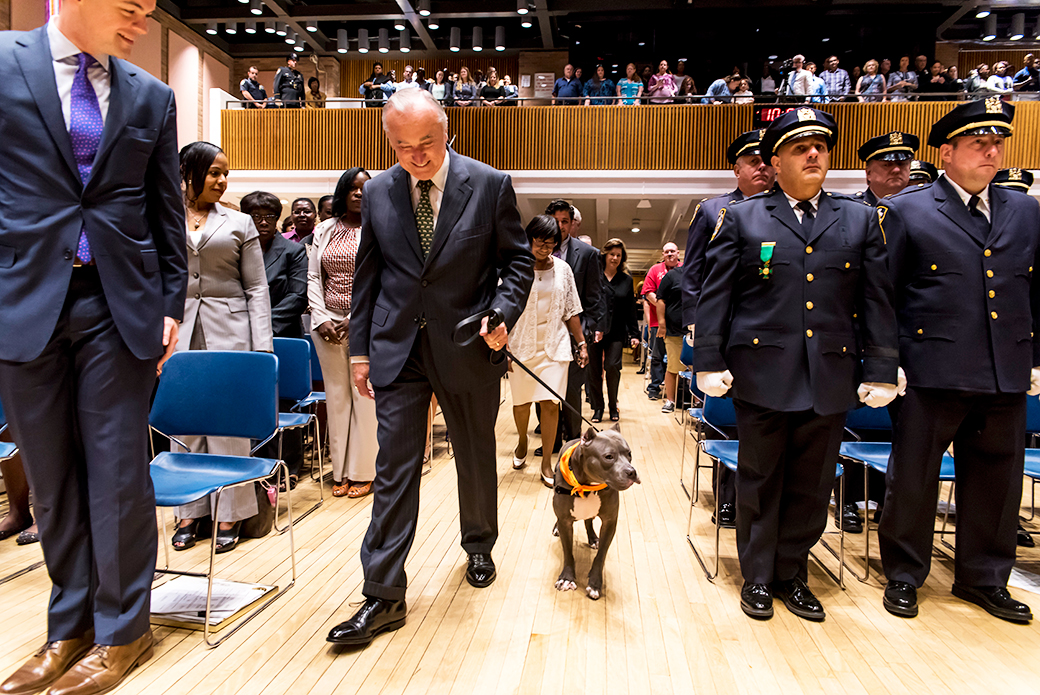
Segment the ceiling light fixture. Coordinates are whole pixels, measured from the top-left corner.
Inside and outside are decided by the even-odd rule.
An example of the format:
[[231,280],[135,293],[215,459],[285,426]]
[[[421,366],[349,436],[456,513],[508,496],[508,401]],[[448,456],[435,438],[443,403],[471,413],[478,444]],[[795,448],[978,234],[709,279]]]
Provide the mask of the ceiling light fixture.
[[533,25],[529,18],[525,17],[521,22],[521,26],[524,28],[531,28]]
[[245,27],[244,31],[248,34],[257,34],[257,22],[254,20],[247,20],[245,23]]
[[225,23],[225,33],[232,35],[236,35],[238,30],[237,27],[237,22]]
[[369,30],[363,28],[358,30],[358,49],[359,53],[366,54],[369,52],[370,48]]
[[427,17],[431,15],[430,6],[430,0],[418,0],[418,12],[420,16]]
[[256,16],[259,16],[263,14],[263,5],[261,0],[250,0],[249,4],[250,6],[250,13]]
[[997,15],[990,14],[985,20],[982,41],[992,41],[996,38],[997,28]]
[[276,22],[276,34],[283,37],[287,35],[288,31],[286,23],[282,22]]
[[305,28],[307,32],[313,33],[317,31],[318,27],[316,21],[309,20],[305,22]]
[[528,0],[517,0],[517,13],[521,15],[526,15],[529,13]]
[[337,29],[337,52],[341,54],[345,54],[348,52],[349,42],[348,31],[344,28]]
[[452,27],[450,30],[450,38],[449,47],[451,52],[460,52],[461,36],[461,29],[458,27]]
[[428,19],[428,28],[431,30],[435,30],[439,29],[439,21],[432,17]]
[[641,199],[637,205],[637,208],[642,209],[648,209],[652,207],[650,199]]
[[987,7],[984,6],[979,8],[976,12],[975,17],[977,19],[983,19],[988,17],[991,13]]
[[1025,37],[1025,13],[1017,13],[1012,15],[1010,33],[1009,39],[1012,41],[1018,41]]
[[403,19],[396,19],[394,23],[394,29],[398,31],[404,30],[406,25]]
[[215,22],[208,22],[205,30],[207,34],[214,35],[218,34],[218,24]]
[[500,25],[495,27],[495,51],[504,51],[506,47],[505,44],[505,27]]
[[385,54],[389,52],[389,33],[387,28],[380,28],[378,35],[378,51]]
[[640,220],[637,218],[633,218],[631,225],[631,233],[640,233]]
[[411,51],[410,34],[407,28],[400,32],[399,46],[402,53],[407,53]]
[[483,34],[482,27],[479,26],[475,26],[472,31],[472,43],[474,51],[479,52],[483,50]]

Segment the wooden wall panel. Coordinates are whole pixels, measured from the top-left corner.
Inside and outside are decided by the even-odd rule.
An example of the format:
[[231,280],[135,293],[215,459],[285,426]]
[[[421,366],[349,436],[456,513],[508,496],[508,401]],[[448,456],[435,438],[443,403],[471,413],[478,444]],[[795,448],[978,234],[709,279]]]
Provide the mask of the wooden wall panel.
[[358,86],[370,78],[374,62],[382,62],[385,74],[392,69],[396,70],[398,79],[403,79],[404,65],[412,65],[415,69],[424,68],[428,79],[434,79],[436,70],[446,67],[449,71],[457,72],[465,65],[472,73],[481,70],[486,74],[491,67],[496,68],[500,77],[509,75],[514,84],[519,84],[519,59],[517,55],[507,56],[491,51],[486,55],[455,56],[427,59],[386,59],[376,58],[360,60],[341,60],[341,94],[345,97],[358,97]]
[[[752,125],[751,105],[716,106],[686,105],[680,106],[641,106],[473,108],[448,108],[449,137],[456,137],[454,147],[458,152],[504,170],[726,170],[725,146]],[[320,110],[229,110],[222,113],[222,139],[233,169],[345,170],[356,165],[380,171],[396,161],[382,131],[379,109],[328,109]],[[939,166],[939,151],[925,145],[930,126],[954,106],[950,102],[879,104],[835,104],[821,106],[836,118],[840,133],[830,162],[833,169],[862,169],[856,150],[869,138],[897,129],[920,136],[922,144],[917,156]],[[1008,140],[1005,165],[1040,169],[1040,102],[1017,102],[1014,137]]]

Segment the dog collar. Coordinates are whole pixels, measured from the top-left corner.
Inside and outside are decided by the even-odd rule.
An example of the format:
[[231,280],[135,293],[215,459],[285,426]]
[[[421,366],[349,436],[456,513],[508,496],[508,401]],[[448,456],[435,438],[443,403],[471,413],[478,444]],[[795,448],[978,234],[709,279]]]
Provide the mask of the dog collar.
[[569,494],[582,497],[591,492],[597,492],[607,488],[607,485],[603,483],[592,485],[584,485],[579,483],[570,468],[569,463],[570,458],[573,453],[578,447],[578,443],[576,443],[562,453],[560,460],[560,471],[566,484],[570,486]]

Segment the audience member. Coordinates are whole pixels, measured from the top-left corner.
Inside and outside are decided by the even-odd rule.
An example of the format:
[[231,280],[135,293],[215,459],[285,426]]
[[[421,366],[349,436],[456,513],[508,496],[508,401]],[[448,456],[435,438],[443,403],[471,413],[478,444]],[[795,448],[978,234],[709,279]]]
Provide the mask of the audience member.
[[644,280],[641,294],[645,298],[644,309],[644,317],[649,330],[649,343],[652,352],[651,367],[651,377],[647,392],[650,401],[660,399],[660,391],[665,379],[663,358],[665,354],[664,334],[666,327],[659,329],[656,307],[657,298],[656,294],[661,280],[666,272],[680,264],[677,244],[668,241],[662,249],[663,260],[650,268]]
[[885,80],[887,85],[889,80],[889,76],[891,71],[892,66],[890,58],[885,58],[880,61],[879,67],[879,73]]
[[920,101],[933,101],[946,99],[942,95],[950,90],[947,84],[947,78],[944,72],[942,64],[937,60],[930,66],[928,78],[921,82],[919,77],[918,90]]
[[685,76],[679,84],[678,91],[674,99],[674,103],[679,104],[697,104],[701,103],[701,99],[696,96],[697,91],[695,83],[691,76]]
[[606,77],[604,65],[598,64],[596,67],[592,78],[585,83],[583,89],[583,96],[586,97],[584,103],[586,106],[591,105],[611,105],[615,103],[614,97],[616,96],[616,86],[613,81]]
[[430,91],[430,87],[431,81],[427,79],[425,69],[421,67],[415,70],[415,80],[420,88],[426,91]]
[[[223,207],[218,202],[227,188],[228,160],[221,149],[207,142],[195,142],[181,149],[180,159],[186,206],[189,279],[184,313],[177,350],[236,350],[273,352],[271,308],[258,231],[249,215]],[[227,488],[220,495],[220,508],[216,508],[216,494],[176,508],[179,521],[171,542],[175,550],[185,550],[195,545],[200,519],[210,516],[216,525],[216,553],[228,552],[237,546],[242,521],[258,514],[257,498],[252,485]],[[194,452],[249,457],[251,447],[248,438],[181,436],[181,440]]]
[[292,235],[285,238],[295,242],[307,245],[313,243],[311,238],[317,219],[317,211],[312,201],[308,198],[298,198],[291,204],[290,213],[294,224]]
[[447,106],[451,106],[453,102],[454,88],[454,84],[448,80],[444,69],[438,69],[435,74],[433,82],[429,86],[429,90],[432,96],[441,103]]
[[643,83],[643,95],[641,103],[645,105],[650,103],[649,94],[648,95],[649,82],[653,74],[653,69],[651,65],[645,65],[640,72],[641,79]]
[[786,95],[807,97],[811,92],[812,84],[812,76],[804,66],[805,59],[803,55],[797,54],[792,59],[792,69],[787,78],[787,88]]
[[859,65],[855,65],[852,70],[850,74],[850,78],[853,85],[856,85],[862,75],[862,69]]
[[[534,281],[524,310],[509,336],[510,352],[558,394],[563,393],[568,383],[569,364],[574,360],[581,369],[588,363],[588,351],[579,316],[583,309],[572,270],[567,263],[553,257],[553,251],[562,244],[563,236],[556,219],[548,215],[538,215],[528,224],[526,231],[534,258]],[[513,457],[513,469],[524,468],[528,449],[527,434],[532,402],[539,402],[542,444],[540,468],[542,482],[547,487],[553,487],[552,444],[556,438],[559,416],[558,398],[524,371],[511,366],[510,389],[512,394],[513,412],[519,438]],[[577,359],[573,359],[571,340],[578,346]]]
[[1040,70],[1036,66],[1036,59],[1031,52],[1024,57],[1024,63],[1023,68],[1014,75],[1014,88],[1016,92],[1027,93],[1031,95],[1029,100],[1036,99],[1035,95],[1040,89]]
[[909,69],[910,59],[908,55],[900,56],[898,70],[890,73],[886,81],[886,91],[891,102],[904,102],[908,100],[908,95],[918,90],[918,80],[917,73]]
[[468,67],[464,66],[459,71],[458,79],[455,84],[454,93],[454,106],[467,107],[476,104],[478,95],[477,86]]
[[591,422],[600,422],[603,416],[604,400],[602,384],[605,370],[609,416],[612,421],[619,421],[618,394],[624,347],[629,346],[634,349],[639,345],[639,334],[635,296],[633,292],[633,279],[627,268],[627,250],[623,241],[613,237],[603,246],[604,292],[603,340],[589,345],[589,366],[586,387],[593,413]]
[[519,91],[516,85],[513,84],[510,75],[505,75],[502,79],[502,86],[505,96],[505,101],[504,105],[511,106],[516,106],[519,101]]
[[811,85],[809,95],[807,101],[815,103],[824,103],[828,100],[826,84],[823,79],[816,75],[817,65],[813,62],[806,62],[806,68],[811,76]]
[[367,99],[364,103],[365,107],[381,108],[385,102],[387,96],[387,92],[384,87],[389,88],[391,81],[391,77],[383,71],[383,67],[382,63],[377,61],[373,65],[373,69],[369,79],[359,86],[359,93]]
[[564,76],[556,80],[552,94],[552,104],[573,105],[578,104],[582,95],[582,86],[580,80],[575,77],[575,71],[573,65],[567,64],[564,68]]
[[255,66],[250,66],[247,71],[247,77],[240,82],[240,92],[245,103],[244,108],[265,108],[267,105],[267,97],[265,89],[257,80],[258,74],[258,68]]
[[661,412],[666,413],[674,412],[675,406],[678,376],[683,367],[681,360],[682,343],[685,330],[682,321],[683,306],[682,285],[682,269],[677,266],[668,270],[662,278],[656,293],[656,310],[658,321],[658,335],[663,323],[665,336],[664,340],[667,359],[665,375],[665,397]]
[[739,85],[738,91],[734,93],[733,103],[740,104],[748,104],[754,102],[754,94],[750,88],[750,81],[746,78],[742,78]]
[[302,108],[304,99],[304,86],[302,74],[296,69],[298,58],[297,53],[290,53],[286,60],[286,65],[279,68],[274,78],[274,95],[280,102],[283,107],[290,108]]
[[732,94],[738,90],[742,79],[738,72],[716,80],[709,86],[705,97],[701,99],[701,104],[711,104],[732,103]]
[[574,76],[578,83],[579,93],[583,90],[585,82],[583,78],[583,71],[581,67],[575,67]]
[[688,76],[685,71],[686,65],[686,60],[679,60],[676,65],[676,70],[673,76],[673,80],[678,91],[681,90],[683,83]]
[[505,92],[504,87],[500,84],[497,71],[492,69],[488,72],[487,82],[482,89],[480,94],[483,106],[499,106],[505,103]]
[[668,62],[665,60],[661,60],[658,65],[658,71],[650,79],[647,90],[650,95],[650,103],[655,104],[664,104],[673,103],[673,98],[677,91],[676,85],[668,68]]
[[295,240],[294,236],[295,232],[295,227],[292,216],[288,215],[282,220],[281,227],[281,233],[286,239]]
[[318,223],[323,222],[331,217],[331,205],[333,196],[329,195],[324,195],[319,199],[318,206]]
[[626,65],[626,76],[618,81],[616,88],[616,95],[621,98],[620,103],[624,105],[635,105],[641,103],[639,98],[643,95],[644,82],[637,76],[636,66],[633,62]]
[[825,62],[825,69],[820,76],[826,86],[826,92],[830,101],[841,101],[852,92],[852,86],[848,72],[839,67],[839,58],[835,55],[830,55]]
[[964,81],[959,79],[958,66],[952,66],[947,70],[946,77],[946,81],[947,91],[955,95],[948,98],[956,101],[963,99],[964,85]]
[[406,65],[403,72],[403,80],[393,82],[393,92],[409,89],[421,89],[424,82],[421,83],[416,77],[413,65]]
[[885,79],[878,72],[879,62],[871,58],[864,66],[864,73],[858,80],[855,91],[861,102],[871,102],[876,103],[884,100],[886,92],[886,88]]
[[320,91],[320,83],[317,77],[312,76],[307,80],[308,90],[305,96],[305,107],[310,109],[325,108],[326,94]]
[[768,61],[764,61],[762,67],[761,75],[757,78],[752,86],[752,90],[757,94],[771,97],[775,96],[777,90],[779,85],[779,75],[773,67],[772,63]]
[[930,73],[928,60],[926,56],[922,54],[917,56],[915,59],[915,69],[918,79],[918,84],[919,86],[930,79]]
[[993,72],[986,80],[986,88],[990,93],[1005,94],[1013,93],[1013,78],[1007,75],[1008,63],[1005,61],[999,61],[994,65]]
[[332,217],[316,229],[307,273],[308,285],[307,290],[312,319],[312,338],[322,371],[326,390],[330,452],[333,475],[333,496],[357,498],[370,494],[375,476],[375,462],[378,451],[375,403],[359,394],[351,376],[349,343],[350,337],[350,315],[355,266],[361,232],[361,206],[364,185],[370,178],[365,169],[353,168],[341,175],[333,196]]

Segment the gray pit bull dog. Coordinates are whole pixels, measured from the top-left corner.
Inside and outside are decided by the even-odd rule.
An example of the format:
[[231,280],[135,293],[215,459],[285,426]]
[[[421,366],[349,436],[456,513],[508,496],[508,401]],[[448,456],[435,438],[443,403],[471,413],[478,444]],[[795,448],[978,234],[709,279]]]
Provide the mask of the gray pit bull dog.
[[[589,428],[581,439],[573,440],[565,445],[555,471],[553,507],[557,517],[557,529],[563,548],[564,566],[554,586],[560,591],[569,591],[577,588],[573,547],[573,522],[581,520],[585,521],[590,547],[598,550],[590,570],[586,592],[589,598],[596,600],[602,595],[603,564],[616,530],[619,508],[619,492],[641,482],[637,472],[631,463],[631,449],[615,424],[611,429],[597,433],[593,428]],[[593,518],[598,516],[602,522],[598,540],[593,527]]]

